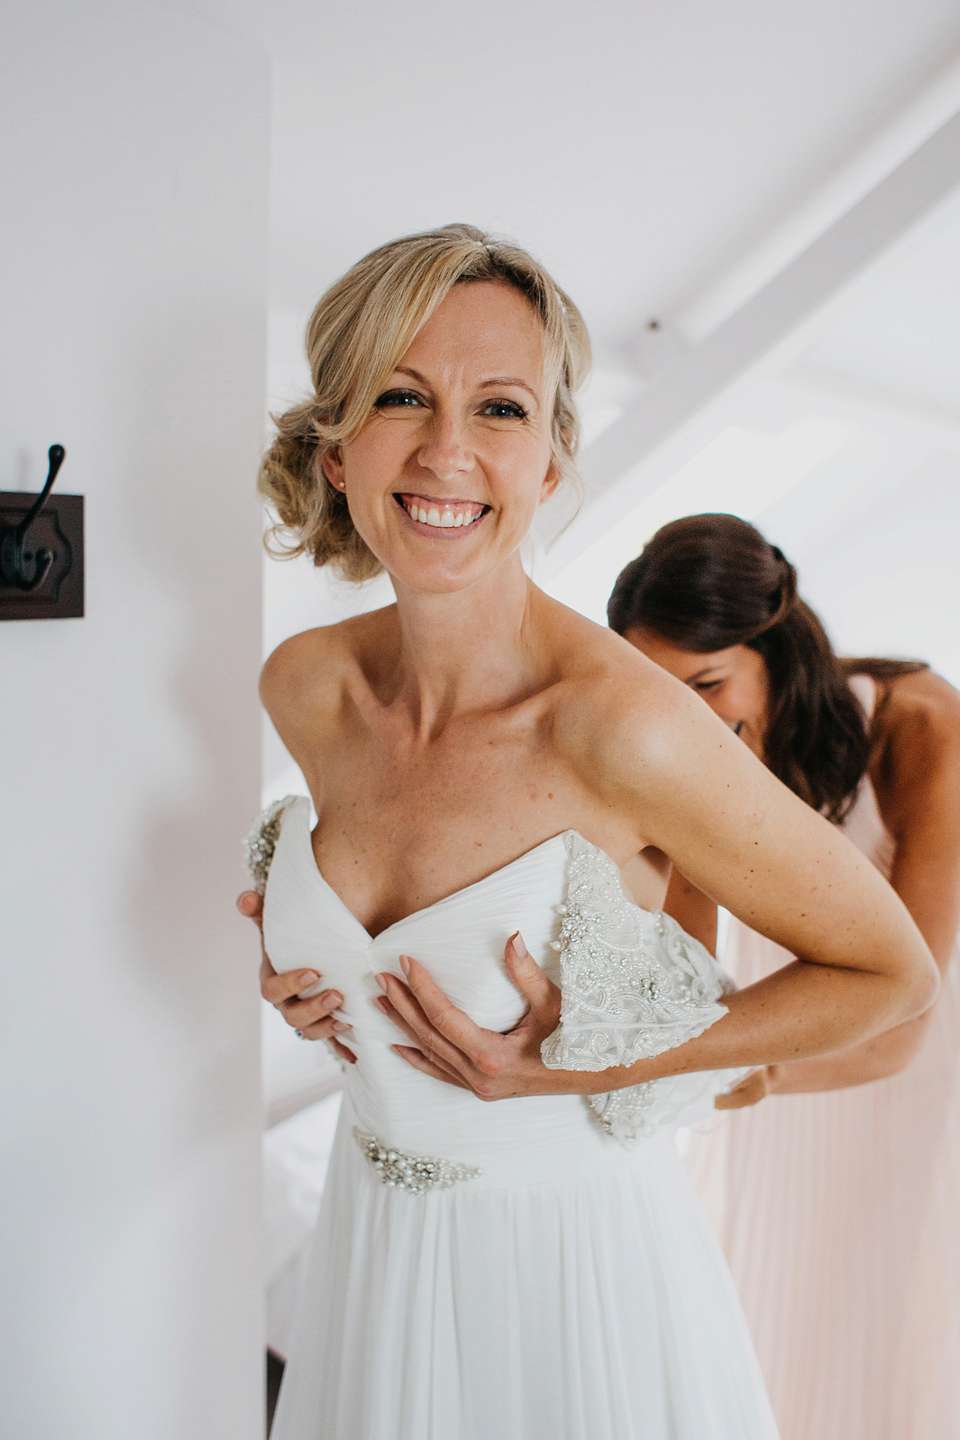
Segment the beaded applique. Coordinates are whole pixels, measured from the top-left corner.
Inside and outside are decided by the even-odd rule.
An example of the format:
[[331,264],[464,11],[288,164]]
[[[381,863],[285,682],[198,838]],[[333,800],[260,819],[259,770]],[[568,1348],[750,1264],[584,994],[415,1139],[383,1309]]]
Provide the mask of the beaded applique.
[[252,879],[254,887],[261,895],[265,892],[268,874],[282,826],[284,813],[289,806],[302,797],[289,795],[268,805],[256,819],[244,842],[247,868]]
[[479,1168],[438,1158],[415,1155],[390,1148],[375,1136],[354,1126],[352,1133],[366,1160],[377,1172],[382,1183],[388,1186],[401,1188],[418,1195],[434,1189],[448,1189],[460,1182],[477,1177],[482,1173]]
[[[610,858],[572,831],[566,838],[569,855],[565,904],[560,907],[561,923],[557,948],[561,958],[561,1022],[540,1048],[548,1068],[597,1071],[650,1058],[698,1036],[728,1012],[718,1000],[732,985],[707,950],[666,914],[642,910],[624,895],[618,870]],[[604,1129],[622,1139],[651,1132],[668,1117],[665,1111],[685,1108],[683,1092],[704,1087],[703,1075],[664,1078],[589,1098]]]

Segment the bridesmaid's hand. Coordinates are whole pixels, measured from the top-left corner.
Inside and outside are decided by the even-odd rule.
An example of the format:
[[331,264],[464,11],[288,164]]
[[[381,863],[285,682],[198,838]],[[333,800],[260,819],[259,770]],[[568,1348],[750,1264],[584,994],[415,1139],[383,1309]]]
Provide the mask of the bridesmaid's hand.
[[778,1069],[778,1065],[773,1064],[760,1067],[747,1074],[732,1090],[725,1094],[718,1094],[715,1098],[715,1108],[721,1110],[744,1108],[754,1105],[770,1094],[775,1093]]
[[333,1014],[343,1003],[343,997],[335,990],[326,990],[315,996],[300,1000],[300,993],[318,982],[321,976],[314,970],[297,970],[277,974],[264,949],[262,928],[263,898],[257,891],[245,891],[238,897],[237,906],[242,914],[254,921],[260,933],[261,952],[260,985],[262,996],[280,1012],[289,1025],[304,1038],[312,1040],[327,1040],[340,1058],[350,1063],[356,1063],[356,1055],[336,1037],[352,1028],[341,1020],[333,1018]]
[[559,1025],[561,992],[540,969],[517,932],[505,945],[505,963],[510,978],[529,1004],[527,1010],[516,1026],[504,1035],[478,1026],[449,1001],[418,962],[407,955],[399,958],[407,983],[388,973],[376,977],[384,993],[375,1003],[414,1042],[414,1046],[396,1045],[392,1048],[411,1066],[432,1077],[472,1091],[478,1098],[488,1100],[559,1091],[568,1072],[551,1071],[543,1064],[539,1046]]

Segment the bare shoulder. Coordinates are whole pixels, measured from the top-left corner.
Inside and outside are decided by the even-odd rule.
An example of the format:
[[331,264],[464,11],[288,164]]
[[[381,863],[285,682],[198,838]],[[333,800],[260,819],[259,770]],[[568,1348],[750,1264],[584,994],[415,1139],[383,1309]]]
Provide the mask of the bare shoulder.
[[298,718],[309,715],[314,723],[338,712],[345,692],[354,678],[363,673],[370,658],[376,655],[393,623],[393,606],[387,609],[356,617],[328,626],[314,628],[291,636],[275,649],[264,664],[260,682],[260,693],[264,705],[282,735],[291,725],[296,729]]
[[897,676],[885,684],[877,711],[876,724],[878,743],[892,745],[897,751],[921,749],[928,755],[935,752],[945,755],[955,751],[960,755],[960,693],[944,678],[932,671],[924,671]]
[[876,714],[874,755],[870,769],[884,815],[893,830],[909,818],[917,806],[929,807],[937,796],[948,806],[960,805],[960,693],[942,677],[928,670],[896,677],[886,683]]
[[616,634],[577,616],[585,631],[571,623],[563,684],[558,688],[554,716],[557,746],[594,788],[604,792],[630,790],[655,791],[675,780],[679,769],[698,765],[720,748],[744,749],[697,695]]

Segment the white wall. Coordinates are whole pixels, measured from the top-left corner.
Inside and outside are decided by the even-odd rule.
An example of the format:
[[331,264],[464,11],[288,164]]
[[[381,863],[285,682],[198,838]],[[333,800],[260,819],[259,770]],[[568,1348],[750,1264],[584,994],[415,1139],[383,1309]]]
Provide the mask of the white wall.
[[[881,491],[826,533],[803,533],[802,496],[792,496],[756,521],[767,536],[781,546],[798,567],[801,593],[825,620],[836,648],[843,654],[923,658],[960,688],[960,566],[956,560],[960,534],[960,466],[954,456],[929,456],[899,483]],[[808,507],[817,503],[816,493],[806,496]]]
[[0,1431],[17,1440],[249,1440],[261,1434],[258,1003],[252,938],[232,907],[242,879],[238,842],[259,802],[259,721],[254,697],[260,645],[260,522],[252,484],[262,431],[266,264],[268,68],[261,58],[211,27],[138,0],[23,0],[6,8],[0,79],[0,202],[6,215],[0,238],[0,489],[38,487],[47,445],[58,440],[68,449],[60,489],[87,494],[87,618],[0,624],[0,927],[5,993],[0,1013],[2,1382]]

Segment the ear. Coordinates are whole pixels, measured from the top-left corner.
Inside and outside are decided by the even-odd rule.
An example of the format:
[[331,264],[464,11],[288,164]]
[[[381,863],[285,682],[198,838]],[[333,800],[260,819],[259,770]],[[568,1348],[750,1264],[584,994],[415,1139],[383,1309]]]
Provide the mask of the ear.
[[560,472],[555,460],[552,459],[542,483],[539,504],[545,503],[554,493],[560,482]]
[[341,446],[333,446],[325,452],[322,458],[321,465],[325,477],[334,488],[339,491],[343,491],[345,476]]

